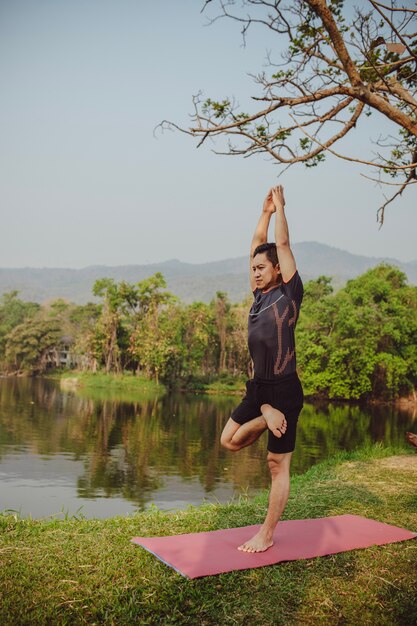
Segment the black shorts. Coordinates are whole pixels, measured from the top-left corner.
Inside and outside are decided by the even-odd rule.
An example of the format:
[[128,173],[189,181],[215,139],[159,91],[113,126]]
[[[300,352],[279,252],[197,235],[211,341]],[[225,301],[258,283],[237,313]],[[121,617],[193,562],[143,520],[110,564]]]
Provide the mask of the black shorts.
[[292,452],[295,447],[297,422],[303,405],[303,390],[297,372],[273,381],[268,381],[256,379],[246,381],[246,394],[241,403],[232,413],[231,419],[241,425],[261,415],[260,407],[264,404],[268,404],[284,413],[287,423],[287,430],[280,438],[275,436],[272,432],[268,430],[268,451],[275,453],[283,453]]

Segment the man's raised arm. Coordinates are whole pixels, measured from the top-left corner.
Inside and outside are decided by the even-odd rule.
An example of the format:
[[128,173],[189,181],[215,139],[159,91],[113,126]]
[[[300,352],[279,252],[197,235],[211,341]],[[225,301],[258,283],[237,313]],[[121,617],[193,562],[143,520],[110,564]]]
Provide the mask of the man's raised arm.
[[280,185],[272,189],[272,198],[276,210],[275,225],[275,240],[277,248],[277,252],[282,278],[284,283],[289,282],[296,270],[296,263],[290,247],[289,234],[288,226],[284,210],[285,203],[283,187]]
[[252,268],[253,254],[257,246],[267,242],[268,231],[271,215],[276,211],[272,196],[272,189],[271,189],[264,200],[262,213],[260,217],[253,236],[251,244],[250,257],[250,284],[252,292],[256,290],[256,282]]

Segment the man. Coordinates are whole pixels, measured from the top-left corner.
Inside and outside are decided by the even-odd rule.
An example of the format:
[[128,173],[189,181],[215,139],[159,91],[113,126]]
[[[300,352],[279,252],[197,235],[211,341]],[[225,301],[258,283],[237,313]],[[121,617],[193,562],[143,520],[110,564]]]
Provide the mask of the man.
[[[303,406],[303,392],[296,370],[294,331],[303,295],[303,287],[290,246],[288,227],[284,211],[285,200],[282,186],[276,186],[268,192],[252,241],[250,259],[250,284],[255,297],[248,319],[248,345],[254,365],[254,379],[246,382],[246,395],[241,404],[234,410],[223,431],[221,438],[222,445],[232,451],[237,451],[254,442],[263,432],[268,431],[268,452],[267,459],[271,477],[271,485],[267,515],[258,533],[237,548],[246,552],[263,552],[273,545],[273,533],[288,500],[290,484],[290,463],[295,444],[297,420]],[[267,243],[267,236],[271,217],[275,212],[275,244]]]

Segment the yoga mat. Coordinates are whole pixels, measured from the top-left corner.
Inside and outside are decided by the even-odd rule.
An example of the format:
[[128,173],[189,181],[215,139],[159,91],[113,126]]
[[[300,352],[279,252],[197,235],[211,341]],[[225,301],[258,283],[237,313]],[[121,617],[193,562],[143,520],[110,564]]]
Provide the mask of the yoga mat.
[[252,537],[259,530],[259,525],[206,532],[159,537],[136,537],[131,540],[146,549],[167,565],[186,577],[195,578],[275,564],[284,561],[313,558],[370,546],[387,544],[417,537],[416,533],[397,527],[355,515],[343,515],[331,517],[301,520],[280,521],[274,534],[274,545],[263,553],[247,553],[239,551],[237,547]]

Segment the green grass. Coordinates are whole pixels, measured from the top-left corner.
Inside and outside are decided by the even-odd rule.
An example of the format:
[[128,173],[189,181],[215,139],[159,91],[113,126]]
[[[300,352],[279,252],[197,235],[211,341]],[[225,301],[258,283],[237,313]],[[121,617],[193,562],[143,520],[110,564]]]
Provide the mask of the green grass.
[[[112,391],[132,391],[157,394],[161,395],[167,392],[163,383],[157,384],[154,380],[150,380],[142,376],[137,376],[127,371],[120,374],[107,374],[101,371],[97,372],[66,371],[53,371],[45,377],[60,381],[63,387],[77,390],[88,389]],[[222,375],[218,379],[210,383],[204,382],[198,378],[190,380],[186,383],[180,381],[179,387],[184,391],[221,395],[243,395],[245,388],[245,380]]]
[[198,393],[202,393],[216,395],[243,395],[245,391],[245,387],[246,377],[236,377],[226,374],[221,374],[216,379],[209,382],[206,381],[197,377],[188,381],[183,387],[184,391],[193,391]]
[[[183,533],[254,524],[263,521],[268,494],[262,493],[253,499],[240,499],[227,505],[207,505],[174,513],[166,513],[155,509],[133,516],[99,520],[70,519],[24,520],[10,514],[0,516],[0,624],[111,624],[286,625],[410,625],[417,622],[417,541],[409,541],[308,560],[284,563],[273,566],[193,580],[185,579],[143,549],[129,542],[132,536]],[[283,519],[292,519],[354,513],[417,531],[417,455],[376,447],[340,457],[312,467],[306,474],[292,478],[292,492]]]
[[216,381],[211,383],[206,384],[196,390],[203,393],[217,395],[244,395],[245,389],[245,383],[241,381],[229,382]]
[[105,390],[106,392],[117,391],[135,391],[141,393],[163,395],[166,391],[164,385],[159,384],[142,376],[137,376],[130,372],[126,372],[119,374],[107,374],[103,372],[88,372],[66,371],[59,373],[54,373],[50,377],[60,381],[61,386],[65,388],[78,389],[84,389]]

